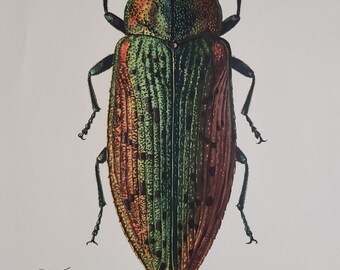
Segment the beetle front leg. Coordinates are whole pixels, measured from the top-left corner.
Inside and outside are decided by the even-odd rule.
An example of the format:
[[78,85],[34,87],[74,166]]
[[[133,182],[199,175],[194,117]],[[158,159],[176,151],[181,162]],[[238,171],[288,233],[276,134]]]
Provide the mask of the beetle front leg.
[[240,14],[241,4],[241,0],[237,0],[237,10],[236,14],[229,17],[225,19],[222,23],[221,32],[221,36],[228,32],[229,31],[236,26],[236,25],[240,20]]
[[249,226],[245,215],[243,211],[245,202],[247,188],[249,172],[249,168],[245,154],[237,147],[236,152],[236,161],[240,163],[245,165],[245,171],[244,178],[242,186],[242,188],[239,200],[237,207],[241,214],[241,217],[245,227],[244,228],[246,235],[250,238],[250,242],[246,243],[249,244],[253,242],[257,243],[257,240],[253,238],[253,234]]
[[124,35],[126,31],[125,27],[125,24],[123,20],[114,14],[108,11],[108,9],[107,0],[103,0],[104,12],[105,12],[104,16],[107,21],[114,27],[118,30],[124,33]]
[[92,67],[88,73],[88,85],[89,87],[92,106],[93,112],[83,130],[77,135],[83,140],[85,140],[83,135],[87,135],[93,121],[96,115],[96,113],[100,111],[100,107],[99,107],[94,89],[92,84],[91,77],[99,74],[107,70],[113,66],[113,61],[114,55],[112,54],[99,61],[94,67]]
[[105,147],[98,156],[96,160],[95,167],[95,171],[97,184],[98,194],[98,198],[100,210],[99,212],[97,221],[95,226],[92,232],[92,239],[85,244],[93,243],[97,245],[98,245],[95,240],[95,238],[97,235],[100,229],[100,225],[103,211],[103,209],[106,204],[104,196],[102,184],[100,176],[99,164],[104,164],[107,160],[107,148]]
[[242,61],[232,56],[231,61],[231,66],[232,68],[240,73],[245,76],[252,79],[252,83],[245,102],[242,109],[241,114],[245,116],[247,121],[248,122],[250,126],[252,131],[257,139],[259,139],[258,145],[262,142],[263,142],[267,141],[263,139],[260,133],[254,125],[252,121],[248,115],[250,105],[254,89],[255,83],[255,75],[252,69]]

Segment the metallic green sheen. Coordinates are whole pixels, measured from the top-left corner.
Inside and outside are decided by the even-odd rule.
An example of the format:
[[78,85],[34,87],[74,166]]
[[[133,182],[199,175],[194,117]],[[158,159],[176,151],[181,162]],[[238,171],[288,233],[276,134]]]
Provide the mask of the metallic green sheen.
[[222,14],[220,3],[216,0],[129,0],[126,6],[125,13],[125,25],[128,34],[149,35],[165,40],[179,42],[206,33],[212,35],[219,36],[221,30]]
[[[226,42],[218,38],[208,37],[190,40],[181,44],[175,49],[169,47],[168,43],[153,37],[132,35],[122,38],[130,43],[127,72],[131,81],[136,104],[136,113],[138,117],[138,153],[146,153],[146,157],[138,160],[138,177],[145,183],[146,191],[148,234],[148,244],[153,255],[155,270],[166,265],[166,269],[178,270],[182,260],[180,251],[184,242],[187,234],[194,234],[194,228],[190,227],[190,220],[194,219],[195,209],[191,206],[197,198],[196,186],[203,163],[203,150],[205,145],[201,137],[206,127],[202,117],[213,103],[209,103],[216,88],[214,80],[213,54],[212,47],[217,43],[227,50]],[[119,108],[120,104],[114,101],[115,84],[113,79],[110,103]],[[233,113],[233,107],[231,98],[224,105]],[[235,130],[232,129],[231,140],[236,141]],[[116,48],[116,55],[119,55],[121,41]],[[231,96],[231,85],[228,84],[228,91],[227,95]],[[108,121],[115,121],[111,113]],[[154,269],[144,263],[148,270]],[[119,65],[117,57],[114,65]],[[232,157],[232,165],[236,158]],[[113,114],[115,109],[109,109]],[[233,118],[231,125],[234,127]]]

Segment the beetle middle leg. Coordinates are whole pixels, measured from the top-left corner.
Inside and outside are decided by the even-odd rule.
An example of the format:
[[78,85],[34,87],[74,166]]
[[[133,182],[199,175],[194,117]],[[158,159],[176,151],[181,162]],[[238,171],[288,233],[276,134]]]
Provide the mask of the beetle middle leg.
[[229,31],[236,26],[236,25],[240,20],[240,14],[241,4],[241,0],[237,0],[237,10],[236,14],[232,15],[225,19],[222,23],[221,31],[221,35],[223,35]]
[[245,165],[245,171],[244,178],[242,186],[242,188],[238,204],[237,205],[238,210],[240,211],[242,220],[245,227],[244,227],[246,234],[250,239],[250,241],[246,244],[249,244],[253,242],[257,243],[257,240],[253,238],[253,234],[248,224],[247,220],[243,211],[245,202],[247,188],[249,172],[249,168],[248,166],[247,159],[244,153],[237,147],[236,152],[236,161],[241,163]]
[[237,71],[241,74],[247,77],[252,79],[252,81],[251,86],[241,112],[246,118],[246,119],[250,126],[252,131],[257,139],[259,139],[258,145],[259,144],[266,141],[262,137],[260,133],[254,125],[252,121],[248,115],[250,105],[254,89],[255,83],[255,75],[252,69],[246,64],[242,61],[232,56],[231,61],[231,68]]
[[96,237],[100,229],[100,225],[103,211],[103,209],[106,204],[104,196],[102,184],[100,176],[99,165],[105,163],[107,160],[107,148],[105,147],[100,153],[96,159],[95,168],[96,179],[97,183],[98,193],[98,197],[100,210],[99,212],[97,221],[95,226],[92,232],[92,239],[85,244],[93,243],[97,245],[95,241],[95,237]]
[[96,115],[96,113],[100,111],[100,107],[99,107],[94,89],[92,83],[91,77],[99,74],[107,70],[113,66],[113,62],[114,56],[115,55],[111,54],[100,61],[95,65],[92,67],[88,73],[88,85],[89,87],[92,106],[93,112],[90,117],[84,129],[77,135],[83,140],[85,140],[83,135],[87,135],[87,134]]
[[114,27],[118,30],[124,33],[124,35],[126,31],[125,27],[125,24],[123,20],[114,14],[108,11],[108,9],[107,0],[103,0],[104,12],[105,12],[104,16],[107,21]]

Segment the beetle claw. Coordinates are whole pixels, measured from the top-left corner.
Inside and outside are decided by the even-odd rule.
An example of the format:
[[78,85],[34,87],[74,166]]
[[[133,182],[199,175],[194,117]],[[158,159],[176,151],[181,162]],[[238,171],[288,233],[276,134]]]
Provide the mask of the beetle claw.
[[259,139],[259,142],[256,143],[259,144],[263,142],[265,142],[268,140],[264,140],[261,135],[259,131],[255,129],[253,131],[255,135],[256,138]]
[[83,133],[79,133],[78,136],[80,139],[85,140],[87,139],[83,137],[85,135]]
[[257,245],[258,241],[257,240],[252,237],[254,236],[250,236],[250,241],[245,244],[252,244],[250,243],[255,242]]
[[87,246],[89,243],[93,243],[97,245],[98,247],[98,244],[94,239],[93,237],[91,240],[86,243]]
[[260,143],[265,142],[268,140],[264,140],[260,135],[259,140],[260,141],[256,143],[258,144],[262,144]]

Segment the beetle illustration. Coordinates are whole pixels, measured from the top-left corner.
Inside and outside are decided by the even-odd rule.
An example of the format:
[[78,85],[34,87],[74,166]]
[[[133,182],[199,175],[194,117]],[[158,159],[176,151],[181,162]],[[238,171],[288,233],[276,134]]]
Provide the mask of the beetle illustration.
[[124,21],[108,11],[107,0],[103,0],[105,18],[111,25],[125,34],[116,46],[115,53],[104,58],[89,71],[88,81],[93,112],[85,127],[78,136],[82,139],[87,135],[96,113],[100,111],[92,84],[91,77],[113,68],[109,102],[107,144],[96,159],[95,169],[98,188],[100,212],[90,242],[94,243],[99,230],[103,209],[106,204],[99,172],[99,164],[108,162],[110,183],[114,202],[124,232],[134,251],[147,270],[193,270],[199,268],[208,252],[219,229],[231,194],[236,161],[245,165],[244,181],[239,201],[237,205],[250,243],[255,241],[243,211],[248,179],[248,165],[246,157],[236,144],[236,134],[231,75],[232,68],[253,80],[242,111],[259,143],[264,141],[248,115],[255,82],[254,72],[242,61],[232,56],[229,43],[220,37],[233,28],[240,19],[241,0],[237,0],[237,13],[222,21],[221,7],[217,0],[129,0],[126,5]]

